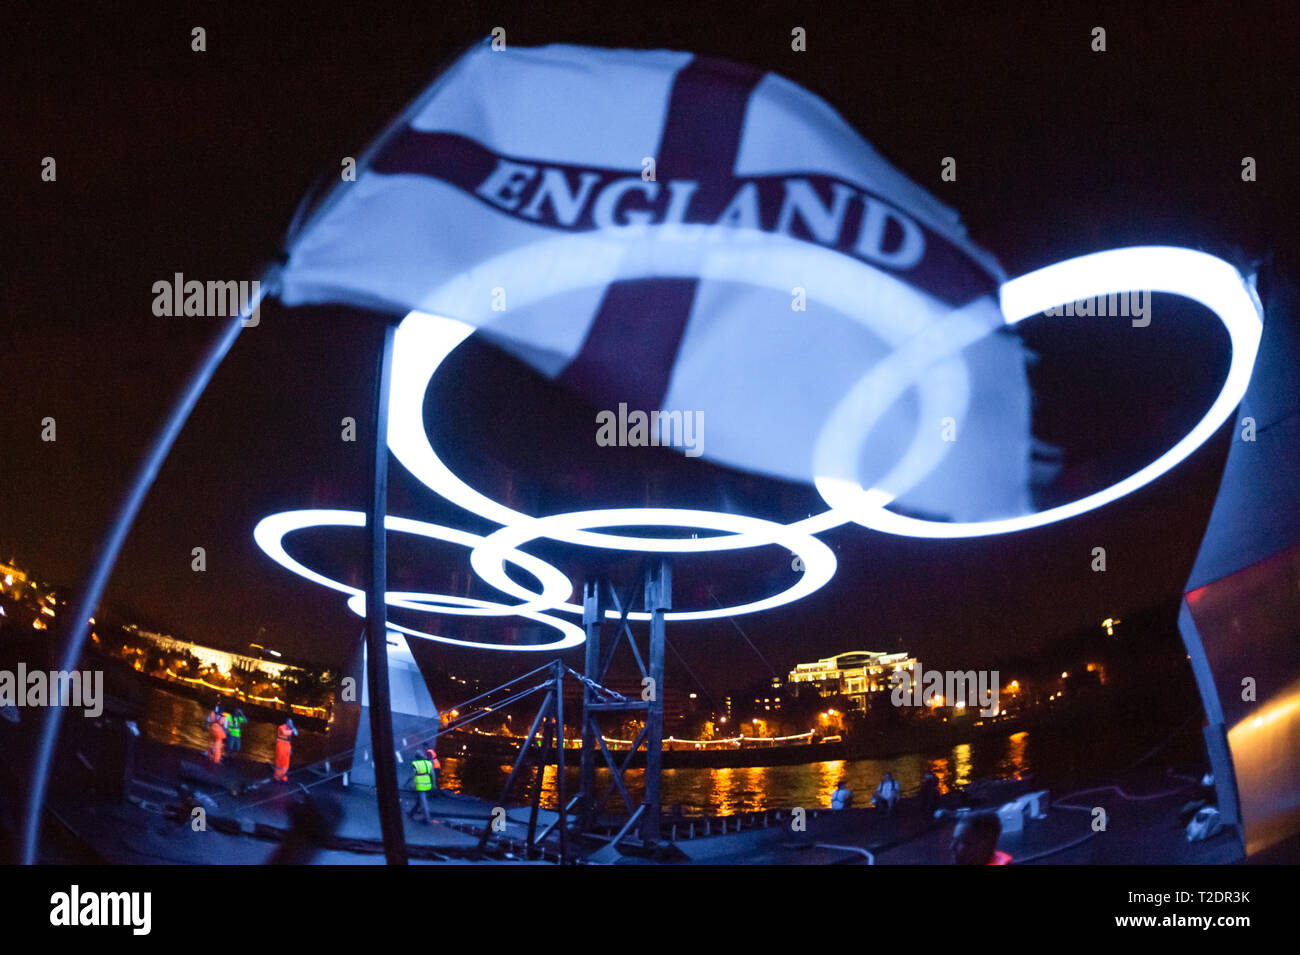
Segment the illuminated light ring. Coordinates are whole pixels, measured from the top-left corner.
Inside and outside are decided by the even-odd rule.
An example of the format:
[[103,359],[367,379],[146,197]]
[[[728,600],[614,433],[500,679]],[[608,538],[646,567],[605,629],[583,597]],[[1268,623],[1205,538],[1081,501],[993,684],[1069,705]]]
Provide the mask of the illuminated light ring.
[[[447,613],[452,611],[445,604],[454,603],[462,605],[459,609],[464,613],[465,608],[477,608],[492,615],[505,615],[518,616],[558,629],[563,636],[556,641],[534,645],[515,645],[495,644],[464,640],[428,633],[399,625],[388,620],[387,628],[410,636],[473,649],[526,652],[563,650],[585,643],[586,636],[582,628],[568,621],[535,611],[521,611],[517,607],[474,598],[413,592],[387,592],[385,603],[402,608],[433,613]],[[348,607],[359,617],[365,617],[365,594],[356,594],[348,599]]]
[[[487,535],[482,544],[471,552],[471,566],[486,581],[503,592],[527,601],[523,606],[538,606],[580,614],[584,608],[571,603],[546,603],[542,597],[510,579],[504,568],[503,557],[536,538],[564,539],[555,531],[587,527],[648,526],[693,527],[729,532],[721,541],[729,550],[767,544],[785,547],[801,559],[805,568],[794,585],[781,593],[742,605],[699,611],[669,611],[663,616],[666,621],[694,621],[722,618],[757,612],[792,603],[816,591],[832,578],[838,565],[833,552],[822,540],[783,524],[747,516],[706,511],[636,508],[596,510],[557,514],[513,524]],[[609,535],[617,542],[613,549],[638,549],[661,553],[683,553],[692,539],[649,539],[631,538]],[[630,612],[630,620],[651,620],[649,612]],[[608,610],[606,616],[618,620],[619,612]],[[636,542],[636,548],[622,547],[623,542]]]
[[[961,350],[987,336],[990,330],[989,317],[983,308],[962,308],[929,327],[872,367],[844,396],[829,416],[814,446],[814,471],[817,485],[829,504],[828,492],[844,496],[860,486],[855,477],[857,456],[867,435],[892,404],[921,376],[930,373],[927,368],[939,361],[942,370],[944,356]],[[861,493],[863,499],[882,509],[901,492],[890,491],[883,478],[879,485]],[[842,441],[843,434],[859,434],[858,441]],[[844,514],[844,509],[832,504],[832,511]]]
[[[362,527],[366,526],[366,515],[359,511],[307,509],[277,513],[263,518],[254,529],[254,540],[271,559],[292,572],[323,586],[361,600],[364,607],[364,591],[324,576],[291,557],[284,548],[283,539],[288,533],[312,527],[329,526]],[[561,571],[539,558],[521,551],[513,551],[494,545],[494,551],[500,559],[517,565],[536,579],[543,586],[537,605],[566,601],[572,593],[572,582]],[[435,539],[473,549],[482,544],[486,538],[479,535],[439,525],[388,515],[385,520],[386,529]],[[480,606],[464,598],[448,596],[446,606],[435,608],[441,613],[470,616],[498,616],[517,612],[517,609],[488,609],[489,601]],[[424,600],[420,609],[431,609]],[[527,612],[536,608],[528,607],[519,612]]]
[[1247,390],[1262,333],[1262,307],[1249,284],[1231,264],[1202,252],[1174,247],[1148,246],[1103,251],[1059,262],[1009,281],[1002,286],[1001,302],[1005,323],[1009,326],[1066,302],[1140,289],[1180,295],[1195,300],[1217,314],[1231,338],[1231,364],[1220,393],[1202,419],[1181,440],[1154,461],[1116,484],[1070,503],[1020,517],[976,522],[937,522],[908,517],[885,510],[890,495],[877,489],[866,490],[856,481],[833,474],[816,478],[816,486],[830,507],[866,527],[895,535],[926,538],[962,538],[1020,531],[1073,517],[1114,501],[1150,483],[1192,454],[1229,418]]
[[[654,228],[626,228],[562,237],[530,245],[491,259],[433,293],[429,301],[454,302],[457,314],[480,315],[489,328],[492,317],[480,292],[488,276],[526,275],[529,281],[515,283],[524,305],[568,290],[625,279],[686,274],[782,290],[816,279],[820,295],[831,308],[856,320],[897,348],[949,310],[880,271],[831,251],[767,233],[723,230],[708,226],[671,225]],[[482,494],[453,474],[432,449],[423,420],[423,400],[434,375],[445,358],[476,329],[469,323],[416,310],[408,313],[396,331],[387,438],[391,450],[409,471],[431,490],[470,512],[505,526],[534,519]],[[967,406],[970,388],[965,365],[958,357],[948,357],[940,372],[919,383],[923,416],[942,408],[945,414],[960,414]],[[929,441],[919,428],[912,444],[882,483],[897,485],[899,494],[922,479],[949,449],[947,443]],[[652,549],[656,538],[631,538],[562,528],[554,539],[576,545],[629,550]],[[848,518],[832,509],[788,525],[800,533],[815,534],[843,524]],[[684,540],[679,552],[696,554],[752,545],[740,541],[723,546],[734,534]]]

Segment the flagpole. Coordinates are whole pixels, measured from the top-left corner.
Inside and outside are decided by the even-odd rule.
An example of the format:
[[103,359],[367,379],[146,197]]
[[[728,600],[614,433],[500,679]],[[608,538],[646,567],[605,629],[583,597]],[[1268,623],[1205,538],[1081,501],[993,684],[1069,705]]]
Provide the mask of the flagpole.
[[383,328],[375,385],[373,452],[371,462],[371,496],[368,517],[368,581],[366,601],[366,660],[370,726],[377,801],[386,860],[389,865],[407,865],[408,858],[398,792],[391,708],[387,644],[386,599],[386,532],[388,465],[387,433],[390,385],[395,333],[394,324],[385,321]]
[[[263,268],[261,280],[253,285],[256,290],[237,315],[228,319],[174,405],[127,490],[110,528],[92,562],[90,571],[71,613],[69,627],[57,668],[67,673],[76,669],[90,629],[90,617],[94,615],[121,550],[145,498],[184,424],[249,317],[272,291],[278,276],[278,266],[272,264]],[[35,865],[39,841],[42,808],[47,794],[48,778],[62,722],[63,707],[51,706],[45,708],[33,761],[20,845],[20,863],[26,865]]]
[[[179,433],[198,400],[238,336],[244,322],[271,292],[278,279],[279,265],[266,265],[255,296],[225,325],[163,423],[147,455],[133,479],[105,538],[101,542],[71,618],[71,624],[60,660],[61,670],[75,670],[89,633],[89,620],[99,603],[123,545],[144,500]],[[41,724],[22,827],[20,863],[35,864],[39,840],[41,808],[47,795],[48,777],[62,721],[62,707],[47,707]],[[385,827],[386,856],[392,822],[383,808],[385,789],[392,802],[396,800],[395,761],[391,743],[391,715],[385,722],[388,747],[379,747],[380,738],[374,738],[377,782],[381,801],[381,823]],[[296,239],[340,196],[340,182],[336,184],[314,209],[306,196],[299,206],[285,238],[281,260],[286,262]],[[362,152],[357,174],[367,166],[400,124],[394,121]],[[386,626],[373,638],[368,625],[368,641],[377,639],[385,670],[383,680],[370,680],[377,689],[381,682],[384,702],[388,701]],[[439,83],[435,79],[399,115],[398,120],[408,119],[432,96]],[[435,76],[441,77],[448,65],[481,40],[467,44],[441,64]],[[382,466],[384,491],[386,496],[386,441],[382,442]],[[391,364],[391,338],[384,343],[384,361]],[[383,618],[386,604],[380,599],[378,617]],[[398,851],[405,862],[404,834]],[[379,556],[373,560],[384,559],[381,530]],[[372,704],[372,735],[377,715]],[[400,834],[400,806],[395,817]],[[386,388],[381,399],[387,408]],[[386,433],[386,409],[382,428]]]
[[[371,497],[368,515],[367,624],[365,629],[366,673],[377,804],[387,863],[404,866],[408,859],[397,781],[388,674],[386,603],[387,430],[391,371],[395,329],[391,321],[385,322],[377,375],[374,424],[376,436],[371,465]],[[440,63],[432,79],[360,154],[354,171],[359,178],[382,149],[439,90],[449,66],[482,40],[476,40],[464,45]],[[313,204],[313,190],[304,196],[294,214],[284,240],[287,260],[299,239],[344,195],[348,184],[340,179]]]

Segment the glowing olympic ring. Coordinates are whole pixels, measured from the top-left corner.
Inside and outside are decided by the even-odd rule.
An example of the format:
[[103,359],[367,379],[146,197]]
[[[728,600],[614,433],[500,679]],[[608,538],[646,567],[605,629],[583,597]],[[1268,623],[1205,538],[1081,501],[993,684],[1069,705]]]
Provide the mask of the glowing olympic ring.
[[[791,526],[747,516],[704,511],[636,508],[597,510],[558,514],[511,524],[486,536],[471,554],[471,566],[486,581],[500,590],[529,602],[523,606],[545,605],[549,608],[581,614],[582,606],[566,603],[545,603],[542,595],[533,593],[511,580],[504,570],[504,555],[517,552],[518,547],[537,538],[564,539],[556,532],[588,527],[655,526],[706,528],[728,532],[727,536],[712,538],[731,550],[766,544],[783,546],[803,560],[804,569],[793,586],[776,595],[733,607],[699,611],[674,611],[665,613],[665,621],[709,620],[757,612],[790,603],[820,589],[834,574],[838,562],[826,543]],[[637,549],[662,553],[686,553],[694,539],[625,538],[610,534],[613,549]],[[634,611],[627,616],[633,620],[650,620],[651,613]],[[617,620],[619,613],[610,609],[606,615]]]
[[[262,519],[254,530],[255,541],[270,558],[293,573],[359,601],[364,614],[365,592],[324,576],[291,557],[284,548],[283,539],[290,532],[317,526],[365,527],[367,517],[363,512],[339,510],[299,510],[270,515]],[[580,628],[557,618],[546,618],[529,608],[516,608],[474,599],[452,596],[423,595],[418,607],[388,599],[393,605],[454,615],[481,616],[521,615],[558,628],[566,635],[563,640],[545,646],[553,650],[579,644],[586,638]],[[572,583],[560,570],[532,555],[495,545],[492,550],[500,559],[518,565],[543,585],[537,604],[561,603],[572,594]],[[384,520],[387,530],[415,534],[471,548],[477,548],[486,539],[477,534],[390,515]],[[416,635],[453,643],[466,643],[416,632]]]
[[[516,645],[494,644],[463,640],[437,635],[405,627],[388,621],[387,628],[411,636],[468,648],[525,652],[562,650],[581,645],[586,638],[583,630],[575,624],[540,612],[521,610],[517,607],[474,598],[409,592],[387,592],[386,603],[391,606],[434,613],[455,612],[445,604],[454,602],[463,606],[458,611],[463,614],[469,612],[463,608],[478,608],[486,614],[520,616],[557,629],[563,634],[561,639],[544,644],[530,645]],[[348,607],[358,616],[365,618],[365,594],[356,594],[348,599]]]
[[[1199,448],[1233,412],[1247,390],[1262,333],[1261,307],[1251,287],[1232,265],[1208,254],[1174,247],[1150,246],[1103,251],[1060,262],[1008,281],[1002,286],[1001,301],[1005,322],[1009,326],[1065,302],[1139,289],[1182,295],[1195,300],[1217,314],[1229,335],[1232,349],[1231,364],[1221,392],[1203,418],[1180,441],[1150,464],[1114,485],[1070,503],[1020,517],[977,522],[945,523],[907,517],[885,510],[893,496],[880,489],[867,490],[846,474],[842,459],[830,472],[815,479],[817,488],[831,508],[863,526],[895,535],[928,538],[960,538],[1012,532],[1042,526],[1087,512],[1137,490],[1167,472]],[[857,418],[859,427],[869,427],[871,414],[884,413],[881,407]]]
[[[813,276],[826,305],[864,325],[888,344],[899,346],[948,313],[948,308],[885,274],[829,250],[761,232],[726,232],[726,238],[714,227],[677,225],[643,229],[630,227],[550,240],[508,252],[474,269],[429,297],[489,328],[494,318],[480,289],[495,286],[500,275],[527,276],[528,282],[515,281],[517,307],[569,290],[617,280],[688,274],[788,291],[792,285],[807,285]],[[476,330],[474,324],[415,310],[407,315],[396,331],[387,439],[392,452],[415,477],[436,493],[472,513],[506,526],[534,519],[482,494],[453,474],[432,448],[423,421],[423,405],[428,386],[443,360]],[[946,355],[944,363],[919,386],[923,414],[942,408],[946,414],[961,414],[969,399],[969,382],[963,361]],[[900,493],[921,480],[949,449],[945,442],[928,441],[920,432],[885,481]],[[546,535],[564,543],[612,549],[652,550],[663,541],[560,528]],[[844,524],[849,518],[833,509],[788,525],[799,533],[814,534]],[[726,544],[735,534],[683,540],[679,552],[707,552],[751,546],[742,539]],[[990,307],[989,333],[996,327],[996,309]],[[643,517],[627,526],[654,524]]]
[[[919,481],[937,464],[936,452],[919,446],[920,435],[878,487],[867,490],[852,476],[854,459],[864,436],[902,393],[917,385],[923,408],[964,406],[969,394],[965,365],[952,356],[992,330],[978,305],[937,317],[928,306],[896,309],[888,326],[854,312],[864,296],[862,267],[847,273],[843,262],[797,245],[798,266],[828,280],[832,306],[869,326],[896,350],[865,374],[827,421],[814,455],[815,483],[830,510],[789,525],[738,515],[667,508],[627,508],[532,517],[487,498],[456,477],[434,453],[423,424],[424,395],[441,362],[475,330],[471,324],[417,311],[409,314],[398,329],[387,440],[397,458],[430,489],[471,512],[505,526],[486,536],[389,516],[385,527],[470,546],[472,567],[489,584],[526,602],[515,607],[473,598],[404,592],[386,594],[388,604],[416,611],[482,616],[517,615],[558,628],[564,636],[548,645],[516,647],[454,640],[391,624],[391,630],[441,642],[494,650],[562,649],[582,643],[585,635],[575,625],[539,612],[544,608],[581,614],[583,608],[567,602],[572,583],[557,569],[517,548],[540,537],[578,545],[639,552],[700,553],[769,545],[785,546],[802,559],[805,569],[795,586],[779,594],[733,608],[665,613],[667,621],[703,620],[756,612],[799,600],[823,586],[837,569],[833,552],[812,535],[850,521],[901,536],[956,538],[1013,532],[1052,523],[1098,508],[1155,480],[1199,448],[1231,414],[1246,392],[1262,333],[1261,308],[1251,285],[1227,262],[1193,250],[1157,246],[1110,250],[1063,261],[1004,283],[1001,290],[1002,321],[1008,327],[1061,303],[1141,288],[1189,297],[1217,313],[1232,341],[1231,365],[1221,392],[1200,422],[1167,452],[1125,480],[1074,502],[1017,518],[950,524],[909,518],[885,510],[894,497]],[[790,249],[759,239],[709,250],[705,263],[683,272],[682,243],[652,250],[648,265],[629,264],[626,243],[602,235],[564,238],[565,264],[548,270],[534,252],[519,249],[472,271],[447,287],[466,301],[484,280],[483,269],[525,265],[538,272],[539,283],[525,285],[533,298],[621,278],[685,274],[785,288]],[[349,608],[364,614],[364,593],[313,571],[288,556],[281,541],[288,532],[313,525],[365,526],[361,512],[308,510],[271,515],[259,523],[253,536],[268,555],[294,573],[349,595]],[[714,537],[664,539],[589,532],[586,528],[652,526],[722,530]],[[543,586],[539,594],[513,581],[505,571],[507,561],[523,568]],[[574,241],[587,242],[594,259],[571,255]],[[876,277],[874,290],[898,298],[897,286],[882,287]],[[773,265],[771,270],[756,268],[754,255]],[[650,613],[633,612],[629,619],[648,620]],[[463,314],[476,315],[481,308],[467,305]]]

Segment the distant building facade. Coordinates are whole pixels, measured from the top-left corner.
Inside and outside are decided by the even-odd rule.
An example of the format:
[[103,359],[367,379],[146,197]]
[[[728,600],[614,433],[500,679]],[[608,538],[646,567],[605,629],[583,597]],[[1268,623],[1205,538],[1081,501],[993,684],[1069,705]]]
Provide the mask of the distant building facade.
[[290,674],[308,674],[305,668],[286,663],[270,661],[258,657],[206,647],[167,635],[143,629],[134,624],[128,624],[124,630],[146,640],[163,651],[193,656],[204,666],[211,666],[224,675],[230,675],[232,671],[241,671],[248,674],[259,674],[278,679]]
[[893,674],[898,670],[914,671],[918,660],[905,652],[848,651],[816,662],[798,664],[788,673],[787,685],[790,691],[800,696],[813,692],[822,697],[844,696],[848,698],[850,707],[856,709],[866,709],[869,695],[890,691]]

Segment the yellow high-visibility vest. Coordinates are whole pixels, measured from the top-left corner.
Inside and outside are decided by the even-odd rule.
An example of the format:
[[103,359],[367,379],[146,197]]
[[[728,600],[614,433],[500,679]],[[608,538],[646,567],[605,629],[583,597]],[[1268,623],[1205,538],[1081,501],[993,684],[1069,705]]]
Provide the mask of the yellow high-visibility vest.
[[412,766],[414,773],[415,785],[416,791],[431,791],[432,787],[432,782],[431,775],[433,766],[430,761],[426,759],[412,760]]

